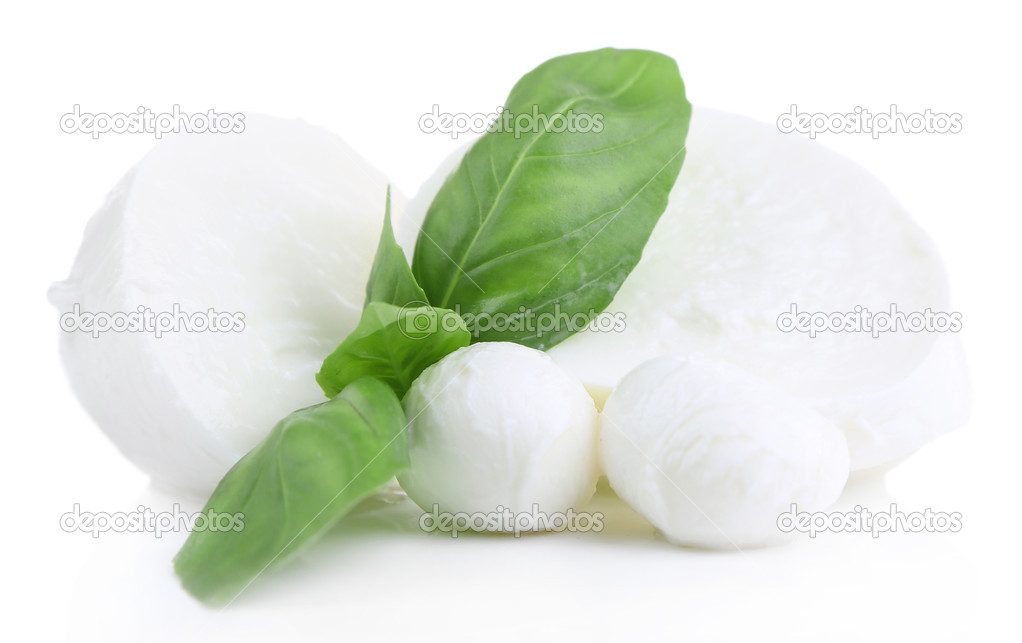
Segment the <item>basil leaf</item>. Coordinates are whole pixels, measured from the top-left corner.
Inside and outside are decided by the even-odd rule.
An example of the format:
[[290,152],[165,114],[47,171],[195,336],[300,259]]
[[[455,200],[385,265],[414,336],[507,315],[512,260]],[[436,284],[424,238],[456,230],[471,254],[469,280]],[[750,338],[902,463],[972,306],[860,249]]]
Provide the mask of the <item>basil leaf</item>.
[[363,376],[372,376],[388,384],[398,396],[402,397],[416,377],[425,369],[449,353],[470,343],[470,335],[463,320],[451,311],[425,306],[407,305],[401,308],[387,303],[373,302],[368,305],[357,327],[324,362],[316,379],[328,397],[336,394],[351,382]]
[[187,592],[208,603],[230,602],[269,566],[276,564],[311,543],[362,499],[379,489],[408,464],[405,418],[400,402],[388,385],[367,377],[351,384],[332,400],[294,412],[276,425],[268,437],[235,465],[217,486],[202,513],[209,515],[242,513],[229,530],[193,530],[174,560],[175,570]]
[[[413,274],[432,304],[475,316],[520,313],[523,306],[534,315],[583,314],[588,321],[605,309],[640,258],[642,250],[667,203],[668,196],[682,165],[691,109],[675,62],[669,57],[650,51],[605,49],[555,58],[537,67],[516,84],[504,105],[511,118],[499,120],[477,141],[443,185],[426,214],[413,257]],[[585,325],[563,323],[538,338],[534,328],[495,330],[496,323],[472,329],[479,341],[511,341],[546,350]],[[517,126],[521,115],[530,115],[540,127]]]
[[365,307],[374,302],[383,302],[402,306],[411,302],[426,302],[426,295],[416,282],[403,251],[395,239],[391,221],[391,193],[388,185],[386,199],[384,224],[366,289]]
[[464,322],[451,311],[431,308],[426,302],[426,296],[416,282],[402,250],[395,239],[391,222],[390,191],[388,187],[383,229],[366,290],[366,304],[359,325],[324,362],[316,378],[327,397],[332,397],[352,382],[364,376],[376,377],[390,386],[399,397],[403,396],[415,378],[427,367],[451,352],[469,344],[470,337]]

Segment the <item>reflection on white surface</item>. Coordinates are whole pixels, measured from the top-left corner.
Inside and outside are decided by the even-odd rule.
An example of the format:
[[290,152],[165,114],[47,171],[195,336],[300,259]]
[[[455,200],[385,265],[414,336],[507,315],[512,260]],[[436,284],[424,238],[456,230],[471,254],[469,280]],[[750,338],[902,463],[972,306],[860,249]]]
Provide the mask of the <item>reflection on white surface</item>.
[[[394,487],[368,500],[313,548],[258,580],[225,611],[203,607],[180,590],[170,563],[186,534],[104,534],[78,585],[69,630],[76,639],[104,641],[135,640],[391,640],[413,631],[422,639],[547,640],[557,636],[572,640],[639,640],[669,634],[672,640],[829,640],[960,640],[971,627],[975,576],[969,562],[959,551],[955,534],[822,534],[813,539],[799,534],[786,546],[741,552],[708,552],[669,545],[603,484],[586,510],[606,515],[603,533],[526,534],[519,538],[497,534],[461,534],[457,539],[418,530],[419,509]],[[846,510],[858,504],[884,511],[892,501],[879,477],[850,486],[834,510]],[[180,501],[185,512],[202,508],[149,488],[137,501],[158,511]]]

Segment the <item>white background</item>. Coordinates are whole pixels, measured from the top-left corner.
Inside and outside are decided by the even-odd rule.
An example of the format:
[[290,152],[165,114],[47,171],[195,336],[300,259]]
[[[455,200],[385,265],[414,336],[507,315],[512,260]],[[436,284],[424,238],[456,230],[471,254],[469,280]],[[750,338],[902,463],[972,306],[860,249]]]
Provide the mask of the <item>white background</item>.
[[[555,631],[566,639],[693,634],[693,640],[1004,640],[1017,630],[1020,463],[1019,378],[1019,53],[1015,6],[983,3],[768,3],[670,2],[659,5],[632,0],[607,4],[509,2],[442,6],[438,3],[341,4],[173,3],[98,6],[7,3],[0,18],[2,165],[2,387],[2,579],[6,614],[0,628],[45,641],[106,625],[92,635],[117,641],[124,630],[143,640],[188,622],[223,640],[229,630],[252,641],[250,630],[306,633],[327,625],[336,640],[386,640],[413,633],[420,638],[535,636]],[[692,102],[773,121],[795,103],[804,111],[849,111],[856,106],[960,112],[964,130],[958,135],[824,135],[820,141],[860,163],[885,182],[937,241],[948,265],[976,390],[970,425],[924,449],[887,476],[887,492],[904,508],[962,512],[964,530],[938,538],[824,539],[765,554],[700,556],[629,538],[629,527],[604,541],[478,539],[421,550],[412,538],[377,537],[358,554],[329,554],[329,579],[310,565],[284,575],[297,592],[260,595],[231,614],[207,612],[176,593],[164,567],[132,568],[123,557],[167,561],[177,542],[136,539],[116,545],[61,531],[57,519],[76,502],[94,510],[130,508],[145,490],[147,479],[123,459],[81,410],[65,382],[56,353],[57,314],[44,300],[48,284],[65,276],[88,218],[120,176],[155,143],[147,135],[108,135],[97,140],[61,132],[57,120],[76,103],[88,111],[125,112],[138,108],[259,112],[304,118],[339,134],[410,195],[457,142],[417,130],[417,117],[438,102],[445,111],[491,112],[521,75],[550,56],[606,46],[652,48],[677,58]],[[328,587],[309,601],[303,582]]]

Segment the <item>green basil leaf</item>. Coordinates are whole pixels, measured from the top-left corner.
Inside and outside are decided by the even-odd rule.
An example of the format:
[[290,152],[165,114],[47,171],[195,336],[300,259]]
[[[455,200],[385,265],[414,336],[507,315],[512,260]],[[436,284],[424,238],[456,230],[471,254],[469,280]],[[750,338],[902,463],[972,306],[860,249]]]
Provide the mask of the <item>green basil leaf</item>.
[[211,603],[230,602],[268,567],[278,563],[312,542],[360,501],[387,483],[397,473],[408,466],[405,418],[400,402],[391,389],[382,382],[367,377],[351,384],[330,401],[294,412],[276,425],[268,437],[235,465],[219,483],[202,513],[209,515],[235,514],[231,529],[216,529],[216,520],[209,520],[206,530],[193,530],[174,560],[175,570],[186,590],[200,600]]
[[[510,92],[503,116],[477,141],[443,185],[426,214],[413,257],[412,272],[432,304],[475,316],[520,313],[523,306],[534,315],[583,314],[589,320],[605,309],[641,256],[642,250],[667,203],[668,196],[682,165],[691,109],[674,59],[649,51],[604,49],[554,58],[524,76]],[[479,341],[513,341],[544,350],[567,338],[580,325],[564,324],[538,337],[534,329],[496,330],[497,323],[471,329]],[[532,128],[521,115],[532,116]]]
[[387,303],[372,302],[365,310],[357,327],[324,362],[316,379],[328,397],[336,394],[351,382],[363,376],[372,376],[388,384],[400,398],[422,371],[449,353],[470,343],[470,335],[463,320],[451,311],[423,305],[407,305],[401,308]]
[[366,289],[365,307],[374,302],[383,302],[400,306],[413,302],[426,302],[426,295],[416,282],[403,251],[395,239],[391,221],[391,198],[390,189],[388,185],[383,228]]

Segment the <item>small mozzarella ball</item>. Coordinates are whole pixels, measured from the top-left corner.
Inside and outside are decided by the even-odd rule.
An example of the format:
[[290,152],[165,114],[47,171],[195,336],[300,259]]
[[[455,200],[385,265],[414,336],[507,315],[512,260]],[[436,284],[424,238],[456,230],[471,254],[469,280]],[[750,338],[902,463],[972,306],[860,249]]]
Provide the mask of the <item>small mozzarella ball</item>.
[[508,510],[519,515],[537,510],[548,515],[579,507],[593,495],[597,479],[596,436],[596,407],[581,382],[564,372],[545,353],[512,343],[492,342],[474,344],[456,351],[424,371],[414,383],[403,401],[409,422],[410,469],[398,477],[402,487],[423,510],[456,513],[494,513]]
[[667,355],[644,363],[626,375],[607,401],[600,419],[599,460],[615,492],[675,544],[711,548],[757,547],[784,538],[775,521],[795,503],[799,510],[814,511],[832,504],[839,496],[849,475],[849,456],[844,437],[836,427],[806,405],[732,364],[704,357],[681,358]]

